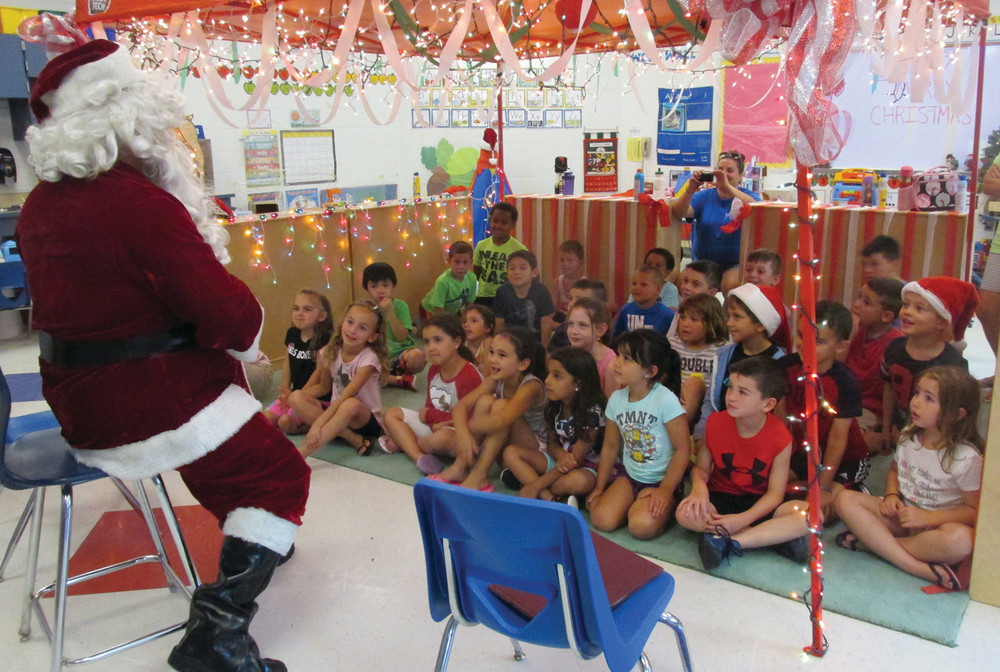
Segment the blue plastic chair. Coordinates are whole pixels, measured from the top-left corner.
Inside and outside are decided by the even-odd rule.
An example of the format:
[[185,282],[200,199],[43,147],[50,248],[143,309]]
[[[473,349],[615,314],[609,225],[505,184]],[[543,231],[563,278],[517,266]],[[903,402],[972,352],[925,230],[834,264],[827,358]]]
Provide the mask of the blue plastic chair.
[[6,261],[0,264],[0,310],[28,310],[28,332],[31,333],[31,316],[32,306],[25,267],[22,261]]
[[[159,562],[172,591],[182,591],[190,600],[191,590],[171,568],[142,481],[135,481],[134,493],[118,479],[111,478],[133,508],[144,517],[157,553],[135,557],[72,577],[68,573],[71,539],[73,492],[74,486],[109,477],[105,472],[81,464],[75,460],[58,427],[37,430],[38,424],[45,424],[44,414],[37,414],[32,423],[19,423],[21,434],[0,449],[0,485],[13,490],[32,490],[31,512],[22,514],[31,518],[25,592],[19,632],[22,642],[31,634],[31,614],[33,609],[52,646],[51,672],[59,672],[64,664],[71,665],[97,660],[183,629],[185,621],[84,657],[64,660],[63,647],[68,586],[148,562]],[[61,511],[56,580],[51,584],[36,590],[35,586],[45,493],[47,486],[59,486],[61,490]],[[151,480],[156,490],[162,511],[193,588],[198,579],[161,478],[155,475]],[[0,434],[7,438],[10,425],[11,397],[9,386],[0,368]],[[49,594],[55,595],[53,628],[49,625],[41,605],[41,598]]]
[[[512,639],[517,661],[524,658],[519,642],[573,650],[584,660],[603,654],[610,670],[620,672],[633,669],[637,663],[650,670],[643,649],[656,623],[665,623],[675,631],[684,670],[690,672],[690,658],[682,624],[665,609],[674,591],[674,577],[664,572],[611,609],[587,524],[579,511],[568,505],[482,493],[425,479],[418,482],[413,490],[425,551],[430,610],[434,621],[448,620],[439,650],[436,671],[446,670],[457,626],[481,624]],[[494,584],[542,596],[548,602],[530,621],[488,589]]]

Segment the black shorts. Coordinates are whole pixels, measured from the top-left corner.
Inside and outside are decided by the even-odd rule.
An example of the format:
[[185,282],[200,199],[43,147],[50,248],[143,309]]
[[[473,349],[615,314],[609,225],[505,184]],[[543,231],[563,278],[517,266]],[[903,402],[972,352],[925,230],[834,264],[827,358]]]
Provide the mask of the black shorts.
[[[753,494],[741,495],[726,493],[715,491],[709,491],[709,499],[719,515],[723,515],[740,514],[750,509],[763,496]],[[757,520],[755,523],[770,519],[773,514],[769,513]]]
[[[621,471],[616,477],[626,478],[631,486],[633,499],[637,499],[639,492],[644,489],[649,488],[654,488],[659,487],[660,483],[645,483],[632,478],[623,467]],[[683,496],[683,479],[674,492],[673,496],[675,503],[680,501]]]
[[382,427],[377,420],[373,412],[367,423],[360,428],[351,430],[355,432],[370,442],[374,443],[384,432]]
[[[834,476],[834,482],[838,483],[849,489],[857,490],[868,476],[870,465],[869,459],[866,455],[859,461],[850,463],[842,462]],[[790,470],[799,481],[808,481],[808,473],[807,458],[805,453],[799,452],[792,455],[790,463]]]

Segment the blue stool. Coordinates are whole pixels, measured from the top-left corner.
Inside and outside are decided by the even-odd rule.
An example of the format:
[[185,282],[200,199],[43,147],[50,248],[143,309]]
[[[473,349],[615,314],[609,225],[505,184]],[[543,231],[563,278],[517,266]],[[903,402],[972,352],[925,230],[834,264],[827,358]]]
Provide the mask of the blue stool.
[[[97,660],[183,629],[185,621],[84,657],[64,660],[63,647],[68,586],[147,562],[159,562],[172,591],[182,591],[190,600],[191,590],[171,568],[142,481],[135,481],[134,493],[116,478],[111,479],[129,502],[144,517],[157,553],[136,557],[72,577],[68,573],[71,535],[73,491],[74,486],[109,477],[104,471],[83,465],[75,460],[58,427],[46,429],[27,430],[0,450],[0,484],[11,490],[32,490],[31,511],[21,515],[31,517],[25,592],[19,634],[23,642],[30,636],[32,607],[52,645],[51,672],[59,672],[64,664],[71,665]],[[59,486],[61,491],[61,512],[56,581],[36,591],[35,586],[45,491],[47,486]],[[155,487],[163,513],[193,587],[198,584],[198,579],[161,478],[157,475],[150,479]],[[0,433],[7,437],[10,424],[11,397],[8,385],[0,369]],[[54,625],[50,627],[41,606],[41,598],[50,593],[55,595]],[[47,422],[40,413],[21,425]]]

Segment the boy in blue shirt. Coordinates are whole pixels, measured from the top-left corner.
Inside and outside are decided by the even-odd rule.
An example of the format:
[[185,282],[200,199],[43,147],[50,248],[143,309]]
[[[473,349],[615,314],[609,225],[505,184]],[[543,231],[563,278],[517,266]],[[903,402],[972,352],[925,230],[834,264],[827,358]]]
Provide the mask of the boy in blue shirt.
[[614,332],[616,336],[631,330],[642,328],[649,328],[665,336],[674,317],[674,312],[660,301],[660,295],[664,281],[662,273],[653,266],[645,265],[636,272],[632,280],[632,302],[626,304],[621,310],[615,323]]

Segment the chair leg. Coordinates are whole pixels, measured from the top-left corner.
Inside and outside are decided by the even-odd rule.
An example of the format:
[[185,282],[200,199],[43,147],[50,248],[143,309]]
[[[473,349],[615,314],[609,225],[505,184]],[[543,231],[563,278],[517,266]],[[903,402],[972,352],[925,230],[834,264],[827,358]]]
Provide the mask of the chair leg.
[[14,532],[11,537],[2,561],[0,564],[0,582],[2,582],[4,573],[16,547],[17,546],[30,519],[32,514],[34,503],[35,495],[33,491],[20,517]]
[[69,576],[70,543],[71,537],[73,493],[71,485],[63,485],[61,489],[61,504],[58,561],[56,584],[54,589],[55,599],[55,614],[51,645],[52,647],[51,672],[61,672],[62,666],[67,593],[67,584]]
[[512,644],[514,649],[514,661],[523,661],[526,656],[521,646],[519,641],[513,638],[509,638]]
[[646,655],[644,651],[640,653],[639,664],[643,672],[652,672],[652,669],[649,663],[648,657]]
[[31,635],[31,612],[36,579],[43,510],[44,506],[45,488],[37,488],[33,490],[34,506],[32,523],[30,532],[25,582],[25,595],[22,607],[21,621],[19,631],[20,640],[25,642]]
[[176,585],[175,578],[168,569],[167,555],[158,526],[142,481],[137,479],[134,483],[135,492],[142,516],[146,524],[157,555],[163,568],[168,587],[171,592],[175,592],[180,586]]
[[456,630],[459,624],[455,616],[450,616],[446,626],[442,638],[438,656],[435,668],[435,672],[444,672],[447,668]]
[[691,672],[692,668],[688,645],[682,623],[673,615],[668,611],[664,611],[659,620],[660,623],[664,623],[673,629],[676,637],[684,672]]
[[190,581],[190,585],[192,589],[196,588],[201,582],[195,566],[180,530],[174,510],[161,476],[156,474],[151,480],[155,488],[159,502],[182,563]]

